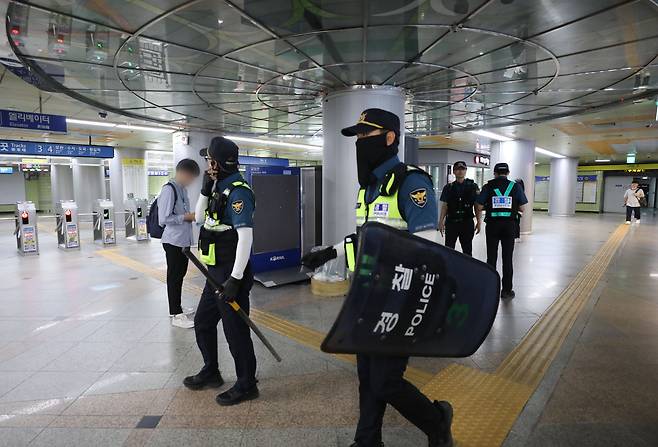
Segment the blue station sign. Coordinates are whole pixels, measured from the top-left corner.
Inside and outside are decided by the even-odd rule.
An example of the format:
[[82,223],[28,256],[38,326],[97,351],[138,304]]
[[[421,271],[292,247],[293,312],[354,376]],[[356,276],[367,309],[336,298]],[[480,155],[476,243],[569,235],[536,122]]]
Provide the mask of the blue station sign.
[[80,157],[103,158],[114,158],[114,148],[110,146],[82,145],[74,144],[35,142],[27,141],[5,140],[0,140],[0,155],[31,155],[55,157]]
[[65,116],[44,114],[29,112],[22,112],[7,110],[0,110],[0,127],[19,129],[45,131],[67,133],[67,124]]

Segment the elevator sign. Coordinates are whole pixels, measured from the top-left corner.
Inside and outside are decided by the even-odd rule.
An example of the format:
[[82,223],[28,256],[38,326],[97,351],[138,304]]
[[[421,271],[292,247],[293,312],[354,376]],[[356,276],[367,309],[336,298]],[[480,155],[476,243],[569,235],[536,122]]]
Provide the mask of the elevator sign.
[[20,129],[67,133],[67,129],[66,116],[44,114],[29,112],[22,112],[7,110],[0,110],[0,127]]
[[0,139],[0,155],[21,155],[25,156],[30,155],[57,157],[81,157],[104,158],[113,158],[114,154],[114,148],[110,146],[101,146],[55,143],[7,140]]

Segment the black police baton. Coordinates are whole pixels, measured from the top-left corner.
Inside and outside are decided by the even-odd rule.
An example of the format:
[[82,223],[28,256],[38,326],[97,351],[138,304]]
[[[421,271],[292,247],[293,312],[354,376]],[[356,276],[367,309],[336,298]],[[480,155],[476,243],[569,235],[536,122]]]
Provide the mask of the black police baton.
[[[271,344],[260,330],[239,305],[236,301],[229,301],[227,303],[253,331],[278,362],[282,362],[282,359]],[[204,264],[190,251],[189,246],[182,249],[187,258],[200,270],[200,272],[204,275],[208,282],[217,292],[219,299],[221,299],[223,292],[223,286],[219,285],[211,276]]]

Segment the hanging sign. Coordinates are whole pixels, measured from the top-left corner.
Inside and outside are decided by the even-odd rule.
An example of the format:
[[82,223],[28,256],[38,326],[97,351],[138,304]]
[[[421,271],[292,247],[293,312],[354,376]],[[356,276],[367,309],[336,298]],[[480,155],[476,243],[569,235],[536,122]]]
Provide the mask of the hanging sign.
[[105,158],[114,158],[114,148],[110,146],[102,146],[55,143],[26,141],[8,140],[0,139],[0,155],[6,155],[10,154],[21,155],[32,155],[58,157],[82,157]]
[[65,133],[67,132],[66,116],[44,114],[29,112],[22,112],[7,110],[0,110],[0,127],[12,128]]

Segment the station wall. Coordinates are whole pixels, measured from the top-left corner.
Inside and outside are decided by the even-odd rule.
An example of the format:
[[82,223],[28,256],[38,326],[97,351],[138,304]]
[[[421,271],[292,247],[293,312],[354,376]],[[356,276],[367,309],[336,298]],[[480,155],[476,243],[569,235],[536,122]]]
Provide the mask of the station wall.
[[[604,179],[604,171],[588,171],[586,174],[597,176],[597,184],[596,203],[576,203],[576,212],[594,212],[598,213],[602,211]],[[535,176],[550,176],[550,164],[541,164],[535,166]],[[541,211],[548,211],[548,202],[535,201],[533,205],[533,209]]]

